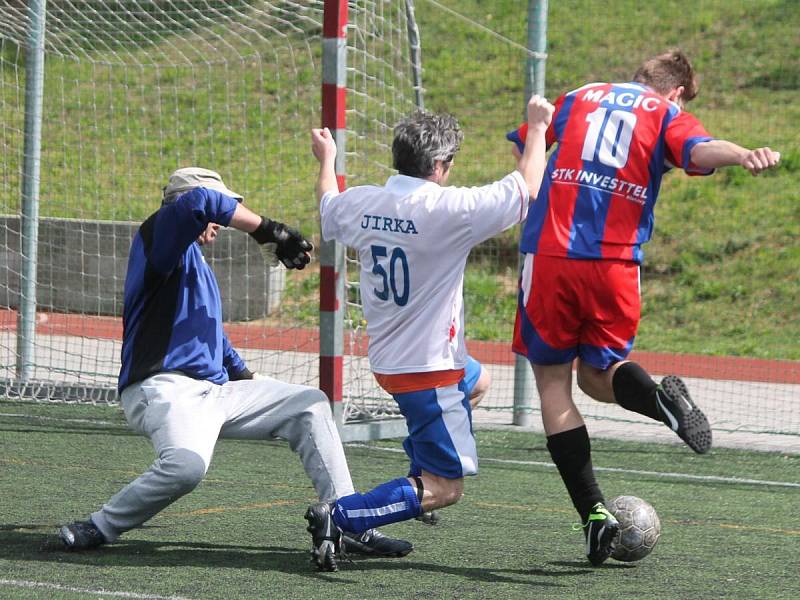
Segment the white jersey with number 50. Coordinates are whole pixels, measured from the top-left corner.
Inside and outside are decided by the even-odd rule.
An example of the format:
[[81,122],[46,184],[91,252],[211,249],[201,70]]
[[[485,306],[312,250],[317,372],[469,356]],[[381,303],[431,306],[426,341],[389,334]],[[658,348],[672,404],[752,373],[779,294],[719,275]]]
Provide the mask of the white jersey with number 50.
[[432,181],[401,175],[390,176],[385,186],[357,186],[338,194],[326,193],[320,203],[322,234],[325,240],[336,240],[357,250],[361,266],[360,291],[369,339],[368,354],[372,371],[381,374],[428,372],[463,368],[468,357],[464,342],[463,281],[466,259],[472,247],[525,219],[528,207],[528,191],[522,175],[515,171],[494,184],[475,188],[442,187]]

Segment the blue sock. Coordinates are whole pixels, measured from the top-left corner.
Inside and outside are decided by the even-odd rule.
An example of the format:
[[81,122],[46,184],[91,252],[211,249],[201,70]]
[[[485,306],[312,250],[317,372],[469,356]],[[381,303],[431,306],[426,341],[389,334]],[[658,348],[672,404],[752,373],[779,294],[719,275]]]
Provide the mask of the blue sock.
[[392,523],[408,520],[416,517],[423,511],[415,489],[406,478],[399,478],[380,485],[372,490],[364,494],[356,493],[338,499],[334,504],[332,516],[336,525],[343,530],[356,534],[360,534],[369,529]]
[[403,442],[403,446],[406,453],[410,460],[408,477],[421,476],[421,467],[417,463],[414,458],[414,448],[409,436]]

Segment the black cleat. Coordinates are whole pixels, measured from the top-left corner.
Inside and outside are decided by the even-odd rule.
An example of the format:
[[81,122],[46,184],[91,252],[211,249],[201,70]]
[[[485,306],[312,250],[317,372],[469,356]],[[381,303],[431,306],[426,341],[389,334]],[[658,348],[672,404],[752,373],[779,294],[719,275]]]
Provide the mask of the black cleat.
[[334,522],[332,517],[330,504],[323,502],[309,506],[304,518],[309,522],[307,529],[312,535],[312,559],[320,570],[332,572],[338,570],[337,557],[342,555],[342,532]]
[[427,525],[433,526],[437,525],[440,521],[441,517],[439,511],[434,510],[425,512],[414,518],[417,520]]
[[606,508],[602,503],[598,503],[593,506],[586,523],[582,526],[586,540],[586,554],[588,559],[593,566],[599,566],[610,556],[613,550],[613,542],[619,530],[619,524],[617,520]]
[[693,402],[686,386],[678,376],[669,375],[662,379],[656,391],[656,403],[665,423],[696,453],[703,454],[710,450],[712,443],[712,432],[708,421],[705,415]]
[[77,521],[68,525],[62,526],[59,531],[59,537],[64,546],[68,550],[85,550],[94,548],[106,543],[106,539],[100,531],[91,520],[86,521]]
[[409,542],[404,540],[391,538],[383,534],[376,529],[370,529],[360,535],[353,534],[348,532],[343,532],[343,536],[344,548],[346,553],[360,554],[381,557],[403,557],[410,553],[413,549],[413,545]]

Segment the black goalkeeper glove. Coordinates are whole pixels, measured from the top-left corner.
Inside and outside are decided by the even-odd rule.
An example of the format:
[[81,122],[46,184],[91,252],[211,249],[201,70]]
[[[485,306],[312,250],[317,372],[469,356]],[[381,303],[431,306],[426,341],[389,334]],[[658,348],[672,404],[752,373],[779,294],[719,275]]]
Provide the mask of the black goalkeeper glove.
[[234,373],[229,372],[229,380],[231,381],[250,380],[254,378],[254,373],[250,371],[246,366],[241,371]]
[[302,270],[310,261],[310,253],[313,249],[313,245],[296,230],[282,223],[262,217],[261,223],[257,229],[249,234],[260,246],[261,252],[269,266],[277,266],[279,260],[288,269],[297,269]]
[[251,372],[246,366],[242,370],[236,373],[229,373],[229,381],[251,380],[255,380],[264,379],[266,378],[258,372]]

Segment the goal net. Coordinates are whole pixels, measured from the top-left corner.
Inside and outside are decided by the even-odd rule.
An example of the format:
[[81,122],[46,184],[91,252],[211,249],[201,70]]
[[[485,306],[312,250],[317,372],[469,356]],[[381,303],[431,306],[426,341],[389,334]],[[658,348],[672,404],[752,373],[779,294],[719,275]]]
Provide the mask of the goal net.
[[[0,395],[56,401],[115,402],[120,350],[122,297],[129,244],[139,224],[159,207],[162,186],[173,169],[193,165],[214,169],[256,211],[292,225],[319,242],[318,211],[313,191],[317,165],[310,152],[309,129],[320,125],[323,1],[71,0],[49,0],[46,14],[35,328],[30,356],[20,357],[19,308],[26,299],[20,284],[24,270],[21,239],[28,234],[20,218],[25,139],[25,54],[31,22],[27,1],[6,2],[0,16],[0,145]],[[266,271],[256,247],[243,233],[227,229],[205,253],[220,281],[227,334],[252,369],[289,381],[317,386],[319,341],[319,265],[315,262],[302,272]],[[377,1],[351,3],[347,35],[347,180],[349,185],[385,178],[389,173],[392,125],[414,106],[405,1]],[[369,390],[373,386],[361,351],[345,361],[345,413],[348,419],[384,413],[386,397]],[[346,348],[363,347],[359,306],[351,302],[347,310]],[[20,360],[29,367],[26,377],[20,378]]]
[[[682,377],[711,422],[717,441],[769,441],[776,448],[799,442],[800,416],[795,398],[800,394],[800,364],[793,326],[797,321],[784,307],[797,297],[797,228],[789,225],[796,202],[786,192],[796,161],[790,130],[798,57],[775,51],[767,37],[754,35],[746,15],[760,13],[782,33],[774,39],[792,37],[799,4],[773,6],[764,1],[716,2],[708,8],[721,35],[710,35],[702,15],[685,16],[679,38],[670,26],[654,31],[650,24],[659,20],[660,3],[645,3],[635,12],[623,3],[579,2],[483,3],[421,0],[417,4],[425,70],[426,105],[454,113],[464,126],[465,138],[449,180],[454,185],[481,185],[505,175],[514,165],[505,133],[520,124],[523,114],[526,64],[531,56],[530,32],[543,29],[534,12],[526,15],[526,7],[547,5],[546,95],[550,100],[591,81],[628,81],[641,61],[680,42],[699,71],[701,95],[688,106],[714,135],[756,147],[766,144],[785,152],[780,169],[754,178],[740,168],[721,169],[711,178],[690,178],[679,172],[666,175],[659,196],[654,239],[646,246],[642,282],[643,316],[632,355],[657,379],[670,373]],[[508,424],[520,408],[513,406],[518,372],[510,347],[517,299],[519,228],[513,228],[473,249],[465,272],[465,328],[468,350],[492,375],[492,386],[474,414],[474,422]],[[573,396],[591,432],[626,438],[678,440],[665,426],[612,404],[595,402],[579,390],[573,376]],[[527,395],[531,426],[542,426],[534,384]],[[591,32],[575,22],[574,14],[592,15]],[[741,47],[748,47],[746,60],[741,57]]]
[[[318,168],[310,152],[309,129],[320,124],[325,1],[51,0],[47,2],[35,299],[21,285],[28,257],[20,250],[29,232],[20,218],[25,146],[26,49],[31,21],[26,0],[5,0],[0,17],[0,397],[82,402],[115,402],[120,349],[122,292],[130,240],[139,224],[158,207],[162,187],[173,169],[194,164],[214,169],[258,212],[286,222],[319,242],[317,208],[313,190]],[[503,134],[522,119],[525,60],[525,7],[418,0],[416,10],[424,51],[426,106],[458,116],[467,134],[450,181],[456,185],[478,185],[503,176],[513,166]],[[206,253],[221,284],[227,333],[251,368],[294,383],[320,385],[320,265],[315,260],[304,272],[266,271],[257,250],[244,234],[228,229]],[[393,124],[415,107],[419,85],[411,65],[414,48],[408,0],[349,1],[346,43],[346,185],[381,182],[392,173],[390,148]],[[633,354],[656,378],[671,373],[684,377],[716,429],[800,435],[800,418],[795,399],[800,391],[799,361],[749,359],[755,343],[737,346],[736,327],[719,336],[715,326],[690,315],[695,331],[730,339],[731,358],[697,343],[693,354],[673,352],[669,341],[652,343],[664,333],[680,333],[683,324],[652,329],[653,316],[645,315],[636,348],[659,350]],[[723,137],[790,146],[776,108],[791,106],[792,58],[760,40],[743,62],[726,60],[722,72],[707,57],[738,55],[751,41],[745,28],[709,38],[703,14],[686,23],[686,44],[703,65],[704,97],[724,100],[722,108],[700,99],[703,120]],[[509,424],[514,407],[515,373],[510,341],[516,298],[518,230],[511,230],[473,250],[465,277],[466,333],[470,352],[490,371],[493,383],[474,420]],[[742,187],[761,199],[766,179],[721,175],[699,184],[671,174],[660,197],[658,235],[649,246],[643,281],[645,309],[660,313],[674,260],[686,258],[687,275],[711,280],[694,305],[718,293],[714,271],[695,269],[692,257],[735,254],[743,242],[734,236],[718,250],[705,240],[706,217],[693,221],[691,199],[727,204],[728,193]],[[656,32],[620,52],[600,46],[574,29],[573,6],[551,3],[547,92],[549,98],[591,80],[627,77],[638,59],[673,42],[668,31]],[[369,373],[355,257],[348,254],[343,316],[342,416],[345,422],[395,420],[396,408]],[[585,0],[579,9],[609,21],[596,29],[626,40],[629,31],[646,31],[658,14],[654,6],[635,13]],[[617,407],[593,402],[573,387],[579,409],[596,425],[639,420]],[[25,357],[21,352],[19,307],[34,300],[37,319]],[[720,29],[739,22],[749,3],[718,3]],[[737,230],[736,218],[749,219],[754,212],[741,207],[724,227]],[[783,6],[788,36],[796,9]],[[787,306],[798,288],[781,282]],[[531,389],[530,413],[538,411],[538,400]],[[788,252],[797,245],[783,232]],[[724,290],[736,303],[738,289]],[[752,122],[752,108],[764,116]],[[775,282],[788,278],[776,271]]]

